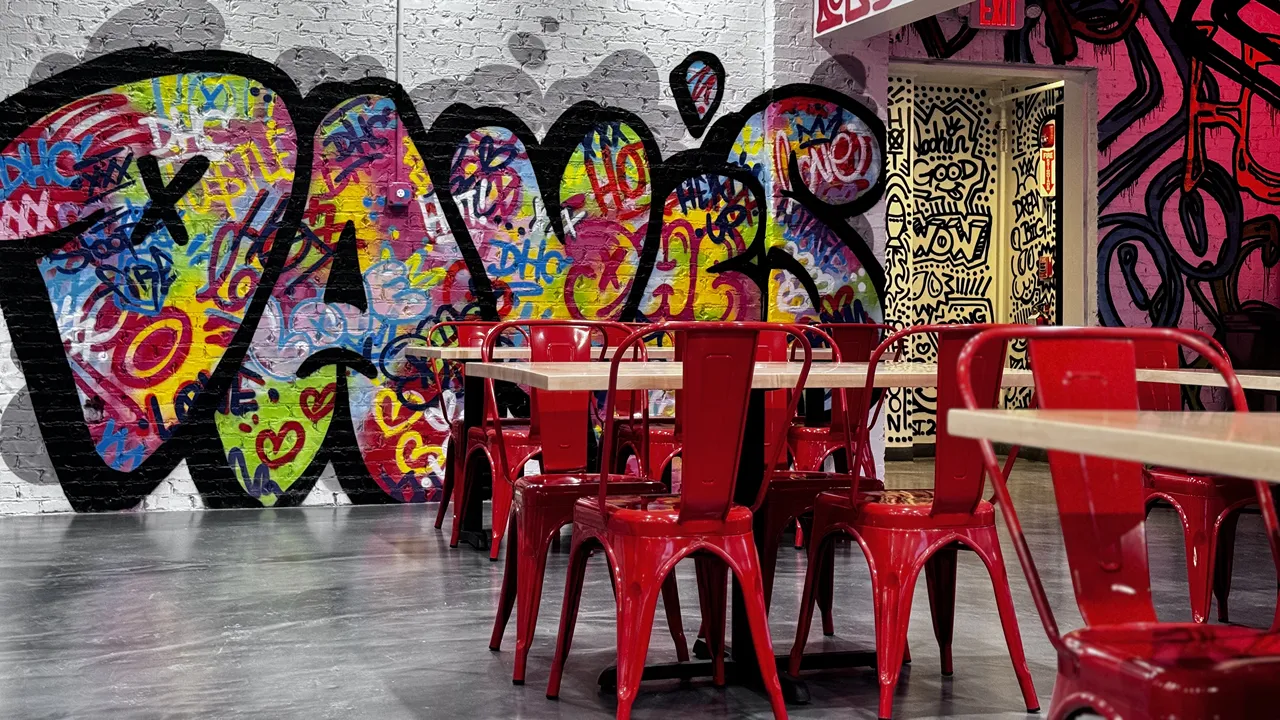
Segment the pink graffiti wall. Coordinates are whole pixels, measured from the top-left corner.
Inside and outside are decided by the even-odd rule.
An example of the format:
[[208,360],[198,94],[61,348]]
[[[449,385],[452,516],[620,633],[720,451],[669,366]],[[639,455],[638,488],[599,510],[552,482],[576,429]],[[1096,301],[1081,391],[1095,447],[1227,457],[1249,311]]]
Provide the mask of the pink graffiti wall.
[[1280,320],[1280,222],[1276,217],[1280,194],[1280,134],[1276,122],[1280,93],[1273,65],[1280,60],[1280,16],[1258,3],[1231,3],[1220,0],[1121,0],[1105,3],[1042,0],[1027,3],[1025,27],[1012,31],[978,31],[954,13],[920,22],[894,35],[890,53],[899,58],[946,57],[972,61],[1079,65],[1097,67],[1099,160],[1098,319],[1105,325],[1192,327],[1220,335],[1232,316],[1246,311],[1265,320]]

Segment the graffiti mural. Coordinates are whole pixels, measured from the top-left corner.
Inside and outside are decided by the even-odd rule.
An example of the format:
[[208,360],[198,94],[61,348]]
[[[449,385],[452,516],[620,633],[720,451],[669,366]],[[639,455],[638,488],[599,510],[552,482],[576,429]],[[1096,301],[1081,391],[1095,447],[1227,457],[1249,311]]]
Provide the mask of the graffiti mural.
[[254,507],[298,504],[329,465],[353,502],[418,502],[437,498],[442,473],[446,419],[461,405],[456,385],[439,398],[427,364],[406,353],[436,321],[457,318],[531,318],[879,320],[885,315],[885,272],[851,221],[872,207],[885,191],[885,128],[874,112],[852,98],[815,85],[785,85],[719,117],[725,70],[713,56],[695,52],[670,74],[683,121],[700,144],[665,157],[644,119],[588,100],[572,105],[539,136],[507,109],[454,104],[425,126],[408,94],[395,82],[373,78],[318,84],[304,94],[282,69],[245,55],[214,50],[177,52],[153,47],[113,52],[41,80],[0,103],[0,303],[58,481],[76,511],[133,508],[184,460],[207,507]]
[[[910,160],[913,203],[910,278],[913,324],[952,323],[983,323],[993,321],[995,209],[999,162],[995,125],[985,89],[935,86],[914,83]],[[930,442],[936,427],[936,388],[913,388],[909,422],[916,438]],[[906,358],[926,362],[936,360],[936,349],[928,335],[914,336]]]
[[[888,85],[887,159],[886,166],[888,181],[885,197],[885,227],[886,231],[885,268],[887,276],[885,322],[899,329],[914,324],[914,300],[911,292],[912,272],[914,203],[911,178],[915,88],[912,78],[890,77]],[[909,447],[915,442],[910,421],[910,408],[914,394],[910,389],[888,389],[884,406],[886,447]]]
[[991,261],[994,229],[993,209],[998,175],[998,151],[991,107],[986,100],[987,90],[978,88],[948,88],[915,84],[912,166],[914,199],[912,265],[912,294],[918,323],[990,322],[993,318]]
[[899,57],[949,57],[966,60],[1079,65],[1097,67],[1099,167],[1098,320],[1105,325],[1193,327],[1223,336],[1227,315],[1244,311],[1280,320],[1280,238],[1275,206],[1280,202],[1280,169],[1271,166],[1268,150],[1275,140],[1274,117],[1280,106],[1280,87],[1271,66],[1279,60],[1280,22],[1267,10],[1225,0],[1128,0],[1103,4],[1066,0],[1029,0],[1023,29],[999,33],[973,30],[954,13],[933,18],[896,37],[890,53]]

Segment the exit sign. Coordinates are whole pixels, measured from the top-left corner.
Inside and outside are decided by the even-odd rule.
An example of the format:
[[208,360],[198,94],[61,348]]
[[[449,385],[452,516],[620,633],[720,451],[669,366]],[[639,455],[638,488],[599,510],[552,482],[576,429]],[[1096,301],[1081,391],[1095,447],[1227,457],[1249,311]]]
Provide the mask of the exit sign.
[[1024,0],[975,0],[970,16],[977,19],[977,27],[984,29],[1019,29],[1023,27],[1025,12]]

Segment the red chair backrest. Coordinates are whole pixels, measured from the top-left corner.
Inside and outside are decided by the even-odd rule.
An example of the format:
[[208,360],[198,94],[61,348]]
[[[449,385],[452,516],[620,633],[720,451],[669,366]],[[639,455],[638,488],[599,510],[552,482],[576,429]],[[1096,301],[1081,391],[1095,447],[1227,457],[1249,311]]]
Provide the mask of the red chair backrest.
[[[1145,533],[1145,499],[1141,463],[1049,451],[1049,460],[1065,545],[1079,607],[1087,626],[1120,622],[1153,622],[1157,619],[1152,599]],[[1041,409],[1094,409],[1139,410],[1137,346],[1129,340],[1045,339],[1031,341],[1028,350]],[[1163,356],[1165,346],[1177,354],[1177,343],[1148,341]],[[1169,407],[1155,407],[1147,409],[1165,410]]]
[[[1144,522],[1145,514],[1141,464],[1050,450],[1050,467],[1077,603],[1086,625],[1157,621],[1151,595]],[[1170,343],[1187,348],[1207,359],[1226,381],[1235,412],[1247,412],[1244,393],[1226,357],[1210,339],[1200,333],[1158,329],[1003,326],[982,334],[966,346],[960,355],[960,389],[968,409],[980,405],[971,395],[966,369],[969,360],[984,344],[1026,337],[1040,407],[1045,410],[1136,410],[1139,405],[1137,374],[1140,342]],[[1006,523],[1049,638],[1058,650],[1066,649],[990,440],[978,441]],[[1269,488],[1262,483],[1255,484],[1274,559],[1280,559],[1280,533]]]
[[[760,335],[781,330],[799,339],[804,356],[788,413],[792,415],[811,362],[811,347],[798,328],[759,322],[712,323],[708,322],[674,322],[655,325],[648,331],[636,331],[616,352],[611,368],[610,392],[617,388],[617,373],[627,347],[651,331],[675,332],[683,369],[679,404],[684,423],[681,504],[678,521],[684,523],[706,520],[723,520],[733,503]],[[612,447],[613,411],[610,399],[602,457],[609,457]],[[603,481],[599,498],[602,511],[607,500]],[[784,436],[773,441],[775,450],[786,440]],[[764,461],[769,464],[773,457],[767,455]],[[765,340],[766,345],[773,346],[773,340]]]
[[[530,437],[536,437],[541,447],[541,468],[543,473],[572,472],[586,469],[588,457],[586,441],[589,421],[590,393],[586,391],[552,392],[530,389]],[[608,346],[607,323],[571,320],[521,320],[499,323],[489,331],[484,348],[487,361],[501,336],[510,329],[519,329],[528,339],[531,362],[587,362],[593,359],[592,337],[600,338]],[[518,468],[506,468],[511,472]]]
[[[934,497],[931,512],[935,516],[953,515],[969,516],[975,511],[983,494],[985,473],[979,448],[976,441],[954,436],[949,432],[948,416],[950,409],[963,406],[957,382],[957,363],[960,352],[968,341],[980,332],[997,326],[989,325],[921,325],[909,327],[894,333],[879,345],[869,360],[867,385],[863,389],[860,417],[866,417],[877,365],[883,356],[907,337],[936,334],[938,347]],[[974,361],[972,374],[974,389],[981,407],[996,408],[1002,381],[1006,350],[1005,344],[991,343]],[[917,336],[917,342],[928,340]]]
[[[425,334],[427,345],[433,347],[482,347],[487,333],[496,323],[488,321],[459,320],[457,321],[444,321],[431,326]],[[447,415],[447,410],[444,404],[444,387],[441,377],[442,373],[438,361],[431,361],[431,366],[441,410],[445,415],[446,421],[450,420]]]
[[[954,513],[968,515],[973,513],[982,497],[985,483],[981,452],[976,441],[952,435],[949,431],[948,415],[951,408],[964,407],[957,381],[957,366],[959,354],[967,342],[989,325],[952,326],[938,331],[938,366],[935,480],[933,511],[934,516]],[[990,343],[974,360],[972,375],[975,395],[982,408],[997,408],[1006,356],[1006,344]]]
[[[644,411],[648,398],[648,393],[639,391],[620,391],[615,402],[615,413],[621,418],[634,418],[635,414]],[[636,327],[620,323],[606,325],[603,329],[609,347],[616,347],[626,339]],[[643,360],[647,359],[642,348],[623,360]]]
[[[1176,369],[1180,367],[1181,361],[1178,343],[1160,340],[1142,340],[1131,343],[1138,369]],[[1180,386],[1168,383],[1139,383],[1138,388],[1138,408],[1142,410],[1159,411],[1176,411],[1182,408],[1182,394]]]
[[[483,345],[486,334],[497,323],[490,321],[463,320],[459,321],[444,321],[431,326],[426,333],[427,342],[429,346],[438,347],[479,347]],[[441,342],[436,342],[436,338],[440,338]],[[453,331],[451,336],[448,331]]]
[[[822,324],[815,326],[827,333],[839,348],[842,362],[850,362],[854,363],[867,362],[885,334],[893,332],[891,326],[880,324]],[[833,432],[840,433],[846,430],[844,419],[845,414],[841,410],[840,403],[845,402],[838,394],[833,394],[832,401],[831,428]],[[851,412],[862,406],[862,389],[849,388],[843,395],[847,399]],[[867,419],[853,419],[854,424],[859,425]]]
[[[787,390],[775,390],[764,393],[765,447],[766,457],[772,457],[773,443],[780,430],[791,423],[792,419],[786,415],[790,404]],[[761,362],[785,362],[789,360],[790,334],[782,331],[765,331],[758,334],[755,360]],[[783,453],[780,461],[785,467],[787,458]]]

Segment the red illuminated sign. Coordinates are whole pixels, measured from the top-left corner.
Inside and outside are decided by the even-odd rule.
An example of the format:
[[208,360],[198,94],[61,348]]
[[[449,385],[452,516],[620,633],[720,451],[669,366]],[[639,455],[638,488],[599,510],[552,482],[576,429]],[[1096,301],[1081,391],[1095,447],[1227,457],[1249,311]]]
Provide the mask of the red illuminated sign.
[[1025,9],[1024,0],[975,0],[970,16],[971,26],[976,17],[976,26],[985,29],[1019,29],[1023,26]]

